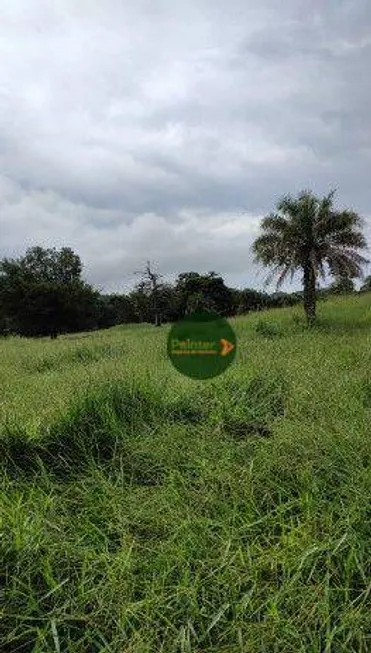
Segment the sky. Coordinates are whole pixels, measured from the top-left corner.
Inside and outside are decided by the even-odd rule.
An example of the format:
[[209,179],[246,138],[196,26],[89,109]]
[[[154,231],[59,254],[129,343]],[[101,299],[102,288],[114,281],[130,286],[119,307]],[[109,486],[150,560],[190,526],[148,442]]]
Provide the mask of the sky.
[[336,187],[336,207],[354,209],[366,219],[366,235],[371,243],[371,3],[367,0],[228,0],[0,0],[0,257],[22,255],[29,246],[72,247],[83,259],[85,279],[104,292],[120,292],[130,288],[148,259],[169,281],[182,271],[219,272],[230,285],[263,288],[266,272],[254,263],[250,246],[259,233],[260,218],[271,212],[280,196],[309,188],[321,195]]

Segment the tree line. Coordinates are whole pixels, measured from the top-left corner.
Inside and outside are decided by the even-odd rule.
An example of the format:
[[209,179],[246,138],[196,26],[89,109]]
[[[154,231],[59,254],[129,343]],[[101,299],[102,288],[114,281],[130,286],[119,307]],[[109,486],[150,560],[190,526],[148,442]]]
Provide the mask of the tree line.
[[[29,248],[24,255],[17,258],[5,258],[0,261],[0,335],[15,334],[28,337],[45,336],[56,338],[59,334],[105,328],[127,323],[151,323],[157,326],[167,322],[173,322],[198,309],[212,310],[226,317],[272,308],[290,306],[302,301],[309,325],[315,321],[316,299],[332,293],[355,292],[354,279],[362,276],[362,266],[368,262],[358,251],[368,247],[361,231],[362,220],[354,211],[335,211],[333,207],[333,192],[323,198],[319,198],[309,191],[304,191],[296,197],[286,196],[277,203],[277,211],[262,219],[262,233],[253,244],[256,260],[271,268],[273,277],[278,274],[277,291],[271,294],[250,288],[240,289],[228,287],[221,275],[213,271],[203,274],[196,272],[182,272],[172,284],[164,281],[148,262],[133,290],[125,294],[103,294],[83,279],[81,258],[69,247],[45,249],[39,246]],[[302,273],[303,291],[287,293],[278,290],[287,276],[292,276],[298,272]],[[319,289],[319,278],[325,278],[329,274],[335,279],[328,288]],[[371,290],[371,277],[367,277],[360,290]]]
[[116,325],[130,323],[149,323],[159,326],[164,323],[176,321],[192,311],[199,309],[213,310],[226,317],[266,308],[292,305],[302,300],[301,293],[290,293],[279,292],[270,294],[252,289],[237,289],[228,287],[222,277],[214,271],[204,274],[190,272],[180,273],[174,283],[164,282],[159,274],[154,272],[149,261],[144,269],[140,280],[129,293],[102,294],[82,278],[82,263],[80,257],[72,249],[65,247],[59,250],[55,248],[47,249],[37,246],[28,249],[24,255],[14,259],[4,258],[0,263],[0,333],[27,336],[50,336],[55,339],[59,334],[108,328]]

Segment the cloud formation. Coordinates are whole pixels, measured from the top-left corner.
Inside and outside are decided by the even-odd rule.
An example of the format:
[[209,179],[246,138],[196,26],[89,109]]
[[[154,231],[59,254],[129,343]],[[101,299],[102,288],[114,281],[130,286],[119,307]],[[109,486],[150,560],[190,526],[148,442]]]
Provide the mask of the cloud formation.
[[135,4],[120,0],[88,1],[7,0],[2,13],[0,55],[0,255],[17,255],[33,244],[73,247],[83,258],[87,279],[104,290],[121,290],[134,279],[133,272],[151,258],[164,274],[172,276],[184,270],[217,270],[231,283],[259,286],[264,276],[257,277],[249,247],[258,232],[259,217],[271,211],[280,195],[309,187],[322,194],[337,186],[338,206],[351,206],[367,218],[371,213],[371,129],[371,90],[368,82],[371,53],[371,6],[367,0],[332,0],[328,2],[233,0],[227,4],[213,0],[138,0]]

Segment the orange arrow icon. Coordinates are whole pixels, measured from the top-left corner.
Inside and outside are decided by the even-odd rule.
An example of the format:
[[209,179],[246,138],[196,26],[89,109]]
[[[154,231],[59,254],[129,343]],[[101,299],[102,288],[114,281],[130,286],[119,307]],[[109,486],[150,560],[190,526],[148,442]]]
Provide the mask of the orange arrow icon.
[[220,342],[222,349],[220,353],[221,356],[225,356],[229,354],[234,348],[234,344],[231,343],[227,340],[221,337]]

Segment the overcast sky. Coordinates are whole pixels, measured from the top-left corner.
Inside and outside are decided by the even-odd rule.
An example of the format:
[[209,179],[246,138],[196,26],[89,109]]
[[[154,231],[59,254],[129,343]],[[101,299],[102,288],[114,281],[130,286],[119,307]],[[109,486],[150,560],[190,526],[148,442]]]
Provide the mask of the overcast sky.
[[[338,207],[348,206],[371,218],[371,1],[363,0],[137,0],[0,0],[0,256],[17,256],[33,245],[72,247],[83,259],[85,278],[104,291],[121,291],[133,282],[133,273],[149,259],[169,278],[182,271],[219,271],[230,284],[261,288],[266,274],[253,264],[250,246],[257,234],[261,217],[272,210],[280,195],[308,188],[322,194],[336,186]],[[371,241],[371,223],[366,227]]]

